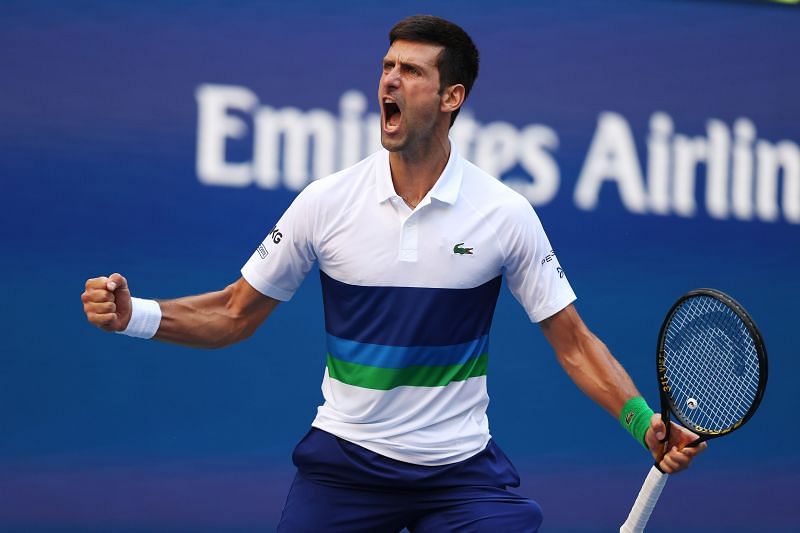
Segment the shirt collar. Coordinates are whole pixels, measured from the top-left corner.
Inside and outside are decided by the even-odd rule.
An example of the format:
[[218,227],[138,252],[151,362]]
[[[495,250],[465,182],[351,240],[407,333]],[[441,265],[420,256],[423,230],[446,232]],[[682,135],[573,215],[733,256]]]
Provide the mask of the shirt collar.
[[[450,154],[447,164],[428,195],[431,198],[451,205],[455,203],[458,197],[462,180],[463,170],[463,165],[455,143],[450,138]],[[376,169],[376,200],[381,203],[393,197],[398,197],[392,182],[388,151],[382,150]]]

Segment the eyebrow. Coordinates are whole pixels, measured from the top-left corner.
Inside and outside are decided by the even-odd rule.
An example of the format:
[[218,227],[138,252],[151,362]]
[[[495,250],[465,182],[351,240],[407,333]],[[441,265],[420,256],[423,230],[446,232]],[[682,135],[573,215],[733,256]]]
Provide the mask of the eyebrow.
[[415,68],[421,70],[426,70],[433,67],[433,65],[429,65],[417,62],[413,60],[404,60],[400,59],[396,60],[388,57],[384,57],[381,62],[382,66],[388,63],[399,64],[402,66]]

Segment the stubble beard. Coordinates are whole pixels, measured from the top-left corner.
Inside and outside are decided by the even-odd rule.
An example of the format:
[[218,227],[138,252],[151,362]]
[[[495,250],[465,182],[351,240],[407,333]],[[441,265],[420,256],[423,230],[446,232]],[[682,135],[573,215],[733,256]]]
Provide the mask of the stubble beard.
[[422,157],[434,147],[436,130],[435,125],[433,123],[424,128],[408,129],[398,138],[393,138],[381,130],[381,145],[388,151],[392,153],[397,153],[405,159],[417,159]]

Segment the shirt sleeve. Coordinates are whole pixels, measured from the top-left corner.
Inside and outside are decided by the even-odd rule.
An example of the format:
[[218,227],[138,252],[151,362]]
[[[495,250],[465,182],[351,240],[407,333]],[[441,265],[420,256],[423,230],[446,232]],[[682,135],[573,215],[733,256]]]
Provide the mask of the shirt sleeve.
[[241,273],[244,279],[257,290],[263,294],[282,301],[288,301],[299,287],[316,259],[312,218],[313,212],[313,187],[310,185],[299,194],[242,268]]
[[539,322],[562,310],[577,298],[570,285],[537,215],[529,203],[526,201],[510,210],[513,219],[509,221],[509,231],[503,233],[508,237],[506,244],[505,276],[510,290],[526,311],[532,322]]

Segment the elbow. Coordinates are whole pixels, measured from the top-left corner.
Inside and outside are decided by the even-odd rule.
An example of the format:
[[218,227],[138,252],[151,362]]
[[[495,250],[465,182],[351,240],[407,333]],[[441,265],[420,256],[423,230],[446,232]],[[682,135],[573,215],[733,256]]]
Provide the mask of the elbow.
[[241,287],[234,283],[226,287],[224,291],[226,303],[225,309],[228,325],[226,328],[225,343],[221,346],[228,346],[240,342],[249,338],[255,333],[261,321],[253,310],[242,307],[241,298],[238,297]]

